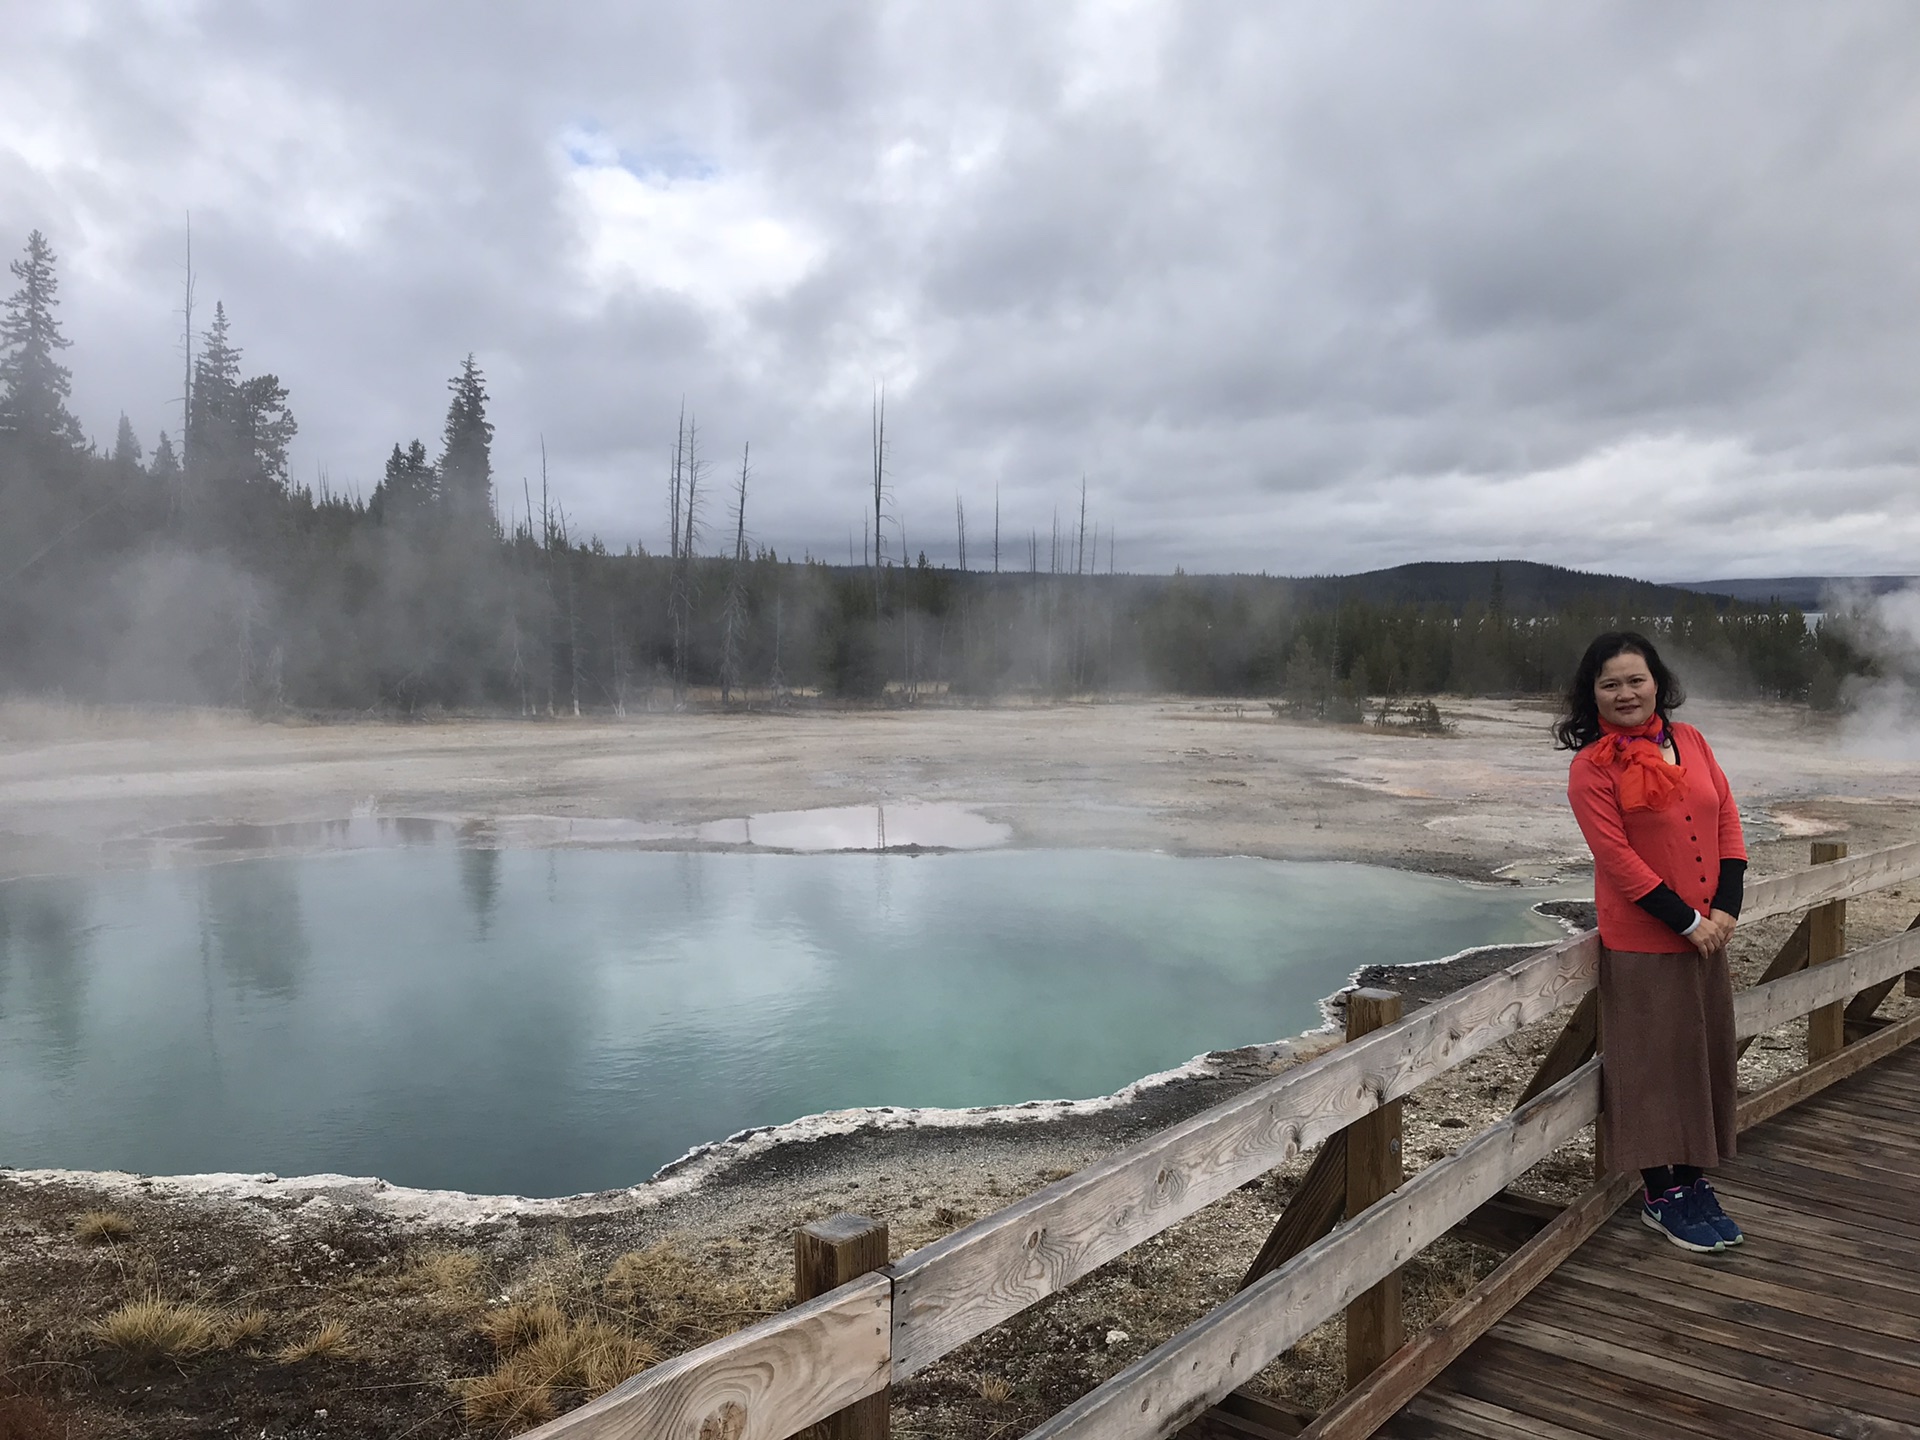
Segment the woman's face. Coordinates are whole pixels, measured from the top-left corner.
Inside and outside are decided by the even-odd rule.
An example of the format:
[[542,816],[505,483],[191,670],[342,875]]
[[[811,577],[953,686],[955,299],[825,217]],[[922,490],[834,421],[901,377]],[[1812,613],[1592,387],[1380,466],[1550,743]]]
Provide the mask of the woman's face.
[[1595,695],[1600,717],[1616,725],[1631,727],[1643,724],[1654,715],[1658,689],[1644,657],[1632,651],[1623,651],[1604,663],[1595,682]]

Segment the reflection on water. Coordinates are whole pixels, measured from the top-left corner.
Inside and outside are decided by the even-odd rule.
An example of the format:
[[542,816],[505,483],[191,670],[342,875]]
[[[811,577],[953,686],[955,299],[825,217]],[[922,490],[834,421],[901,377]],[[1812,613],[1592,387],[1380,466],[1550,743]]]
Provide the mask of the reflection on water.
[[405,1184],[549,1195],[634,1183],[693,1145],[745,1128],[855,1104],[962,1105],[1101,1094],[1198,1052],[1274,1038],[1317,1024],[1315,1002],[1360,964],[1426,959],[1477,943],[1552,939],[1555,927],[1527,911],[1528,895],[1360,866],[1184,859],[1112,852],[989,852],[935,856],[472,850],[419,846],[314,857],[245,859],[204,868],[0,883],[0,1164],[170,1171],[222,1170],[375,1174]]
[[312,950],[303,923],[298,874],[291,865],[211,865],[192,872],[200,880],[202,909],[199,931],[203,954],[210,951],[236,988],[268,996],[292,998]]
[[56,878],[19,886],[0,885],[0,953],[7,963],[0,964],[0,1029],[16,1014],[31,1016],[34,1023],[20,1036],[21,1045],[34,1047],[45,1060],[62,1073],[72,1067],[82,1034],[88,976],[85,958],[87,939],[87,898],[85,881]]
[[471,911],[477,934],[483,937],[487,934],[499,893],[500,879],[500,851],[490,848],[463,848],[459,853],[460,875],[463,893]]
[[966,807],[950,804],[865,805],[763,813],[754,816],[710,822],[699,827],[698,838],[710,844],[752,845],[760,848],[803,853],[929,849],[974,850],[1004,845],[1012,838],[1011,826],[988,820]]

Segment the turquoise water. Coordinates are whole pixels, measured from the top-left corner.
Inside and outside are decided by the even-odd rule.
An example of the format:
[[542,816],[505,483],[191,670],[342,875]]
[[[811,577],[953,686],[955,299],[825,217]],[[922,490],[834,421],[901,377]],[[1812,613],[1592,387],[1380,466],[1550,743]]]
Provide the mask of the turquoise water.
[[379,1175],[398,1184],[551,1196],[635,1183],[700,1142],[826,1110],[863,1105],[959,1106],[1100,1095],[1204,1051],[1279,1038],[1319,1024],[1316,1003],[1362,964],[1429,960],[1480,943],[1552,940],[1557,928],[1528,909],[1534,895],[1374,867],[1090,851],[1014,851],[916,856],[484,850],[432,845],[0,884],[0,1164],[13,1166]]

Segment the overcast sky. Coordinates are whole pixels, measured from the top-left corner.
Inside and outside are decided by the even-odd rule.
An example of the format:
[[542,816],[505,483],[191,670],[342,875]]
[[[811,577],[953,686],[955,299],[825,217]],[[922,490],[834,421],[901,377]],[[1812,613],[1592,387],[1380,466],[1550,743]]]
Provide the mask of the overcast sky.
[[666,460],[683,396],[717,479],[753,444],[748,530],[765,544],[842,560],[859,543],[873,387],[887,387],[892,489],[909,550],[952,557],[956,493],[968,507],[970,563],[987,564],[998,488],[1004,564],[1025,566],[1027,532],[1073,514],[1081,481],[1122,568],[1344,572],[1421,559],[1524,558],[1651,577],[1920,571],[1920,8],[1908,3],[1127,3],[622,3],[4,4],[0,64],[0,245],[13,256],[37,226],[58,252],[76,411],[105,440],[123,408],[146,444],[177,425],[186,212],[191,211],[201,324],[223,299],[248,372],[277,372],[299,420],[294,477],[369,492],[391,445],[419,436],[437,451],[448,378],[471,350],[487,374],[503,502],[517,503],[545,436],[553,487],[580,523],[615,545],[664,546]]

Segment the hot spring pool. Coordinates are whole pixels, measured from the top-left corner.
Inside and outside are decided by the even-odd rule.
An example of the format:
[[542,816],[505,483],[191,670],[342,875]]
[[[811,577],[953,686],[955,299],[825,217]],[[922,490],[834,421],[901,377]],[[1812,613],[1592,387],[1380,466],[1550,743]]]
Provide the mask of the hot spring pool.
[[1541,892],[1483,887],[1379,867],[1094,851],[810,855],[478,849],[439,844],[0,883],[0,1163],[11,1166],[378,1175],[397,1184],[547,1196],[633,1184],[700,1142],[826,1110],[865,1105],[961,1106],[1101,1095],[1202,1052],[1288,1036],[1320,1023],[1316,1003],[1362,964],[1430,960],[1479,944],[1552,941],[1560,930],[1529,907]]

